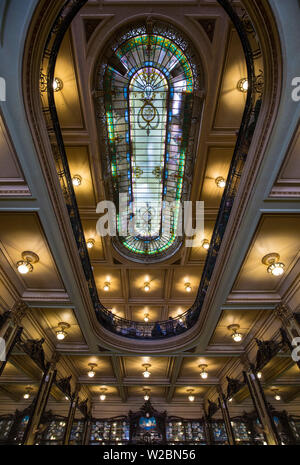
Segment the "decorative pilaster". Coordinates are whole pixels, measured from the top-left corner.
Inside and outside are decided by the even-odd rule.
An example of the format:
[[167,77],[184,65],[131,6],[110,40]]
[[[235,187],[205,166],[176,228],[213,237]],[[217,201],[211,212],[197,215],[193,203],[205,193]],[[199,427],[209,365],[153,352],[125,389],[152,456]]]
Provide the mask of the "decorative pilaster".
[[219,406],[221,410],[226,429],[229,445],[235,445],[235,440],[233,431],[231,423],[226,399],[221,387],[222,386],[218,386],[219,399]]
[[51,362],[46,363],[46,369],[43,376],[39,389],[38,393],[35,399],[33,411],[32,415],[28,423],[24,436],[24,440],[23,444],[28,445],[33,445],[35,440],[36,433],[42,416],[44,413],[48,400],[51,389],[56,377],[56,365],[59,359],[59,354],[54,353]]
[[242,359],[243,364],[245,368],[244,374],[245,382],[247,383],[254,406],[263,429],[268,445],[276,445],[281,444],[270,412],[269,406],[267,402],[260,382],[257,377],[256,372],[253,365],[249,362],[248,357],[244,356]]
[[69,442],[71,433],[74,419],[75,417],[76,411],[78,404],[80,388],[80,384],[79,386],[77,383],[75,391],[71,398],[71,404],[69,410],[67,422],[64,437],[63,444],[68,446]]

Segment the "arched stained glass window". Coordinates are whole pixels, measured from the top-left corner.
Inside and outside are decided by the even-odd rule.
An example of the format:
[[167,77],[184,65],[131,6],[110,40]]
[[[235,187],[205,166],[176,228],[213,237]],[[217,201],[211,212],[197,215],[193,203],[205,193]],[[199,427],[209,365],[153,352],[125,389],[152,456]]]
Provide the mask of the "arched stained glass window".
[[114,243],[120,252],[133,257],[164,258],[180,246],[182,242],[181,229],[180,202],[189,198],[188,170],[191,172],[193,162],[196,128],[200,112],[200,101],[195,98],[199,85],[199,65],[189,42],[171,26],[156,22],[150,28],[148,23],[125,31],[112,46],[110,57],[102,65],[97,84],[103,92],[102,111],[106,132],[107,170],[111,177],[112,198],[119,206],[119,193],[127,196],[118,214],[117,227],[118,236]]

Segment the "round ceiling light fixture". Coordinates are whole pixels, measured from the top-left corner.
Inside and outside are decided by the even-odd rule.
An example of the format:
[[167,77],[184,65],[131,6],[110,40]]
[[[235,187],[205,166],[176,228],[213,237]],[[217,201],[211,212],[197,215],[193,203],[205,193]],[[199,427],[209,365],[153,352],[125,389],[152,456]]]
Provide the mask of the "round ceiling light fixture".
[[186,292],[190,293],[192,290],[192,288],[190,282],[186,282],[185,284],[185,288]]
[[208,366],[207,364],[201,364],[200,366],[199,364],[200,374],[200,375],[202,379],[206,379],[208,378],[208,374],[207,370]]
[[70,325],[68,323],[64,322],[60,322],[58,325],[58,329],[56,331],[56,336],[58,340],[64,340],[67,335],[66,329],[69,329],[70,327]]
[[97,364],[93,363],[89,363],[88,365],[90,368],[90,369],[87,374],[88,374],[88,377],[92,378],[94,377],[96,373],[94,369],[96,366],[97,368]]
[[205,248],[203,249],[208,250],[210,246],[210,242],[206,239],[205,238],[202,242],[202,248]]
[[231,335],[233,340],[237,343],[241,342],[243,338],[243,336],[238,330],[240,329],[240,325],[238,324],[232,324],[227,327],[229,331],[232,331],[232,335]]
[[144,395],[144,399],[145,401],[149,401],[150,399],[150,391],[151,393],[150,389],[143,389]]
[[218,188],[222,189],[225,188],[226,184],[226,179],[221,176],[220,176],[215,179],[215,182]]
[[63,87],[63,82],[60,78],[56,77],[55,77],[53,81],[53,90],[56,92],[61,91]]
[[106,394],[104,394],[108,391],[107,390],[106,388],[101,388],[100,393],[100,399],[101,401],[105,401],[106,399]]
[[29,386],[25,388],[25,392],[26,391],[23,396],[23,398],[27,400],[28,399],[29,399],[33,391],[33,388],[30,386]]
[[145,369],[146,370],[142,373],[145,378],[149,378],[151,374],[151,372],[147,369],[151,367],[151,364],[144,364],[142,365]]
[[108,281],[107,280],[104,284],[104,287],[103,288],[105,292],[108,292],[110,289],[110,285],[112,284]]
[[145,292],[149,292],[150,290],[150,284],[147,280],[145,283],[144,281],[144,290]]
[[28,272],[32,272],[34,268],[32,264],[36,263],[40,260],[39,259],[38,255],[31,251],[26,251],[22,252],[22,260],[18,261],[16,265],[19,273],[22,274],[27,274]]
[[244,93],[248,92],[249,86],[249,82],[247,78],[243,78],[239,80],[237,84],[237,87],[240,92]]
[[262,262],[266,267],[267,265],[267,272],[277,277],[282,275],[284,273],[284,269],[285,267],[284,263],[280,262],[280,255],[277,253],[271,253],[266,255],[262,258]]
[[95,244],[95,240],[93,238],[89,238],[91,239],[88,239],[86,243],[88,248],[91,249],[93,248]]
[[82,183],[82,177],[80,175],[76,174],[72,177],[72,182],[73,186],[77,187],[81,185]]
[[187,392],[189,395],[188,394],[188,399],[190,402],[194,402],[195,398],[194,394],[193,396],[194,390],[195,389],[188,389]]

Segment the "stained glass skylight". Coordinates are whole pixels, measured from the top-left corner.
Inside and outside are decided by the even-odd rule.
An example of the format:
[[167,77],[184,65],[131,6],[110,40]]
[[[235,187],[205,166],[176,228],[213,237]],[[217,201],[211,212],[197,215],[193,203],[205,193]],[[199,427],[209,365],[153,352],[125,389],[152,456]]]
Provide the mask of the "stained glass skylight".
[[112,179],[113,198],[117,203],[119,194],[128,195],[127,208],[122,208],[118,215],[117,227],[119,239],[123,247],[134,254],[149,256],[162,253],[178,242],[177,231],[179,219],[179,203],[182,199],[187,158],[191,156],[190,132],[193,114],[195,83],[195,64],[190,62],[184,51],[188,45],[184,40],[154,28],[150,30],[146,26],[125,35],[122,41],[113,47],[113,51],[103,68],[103,98],[109,160],[109,169]]

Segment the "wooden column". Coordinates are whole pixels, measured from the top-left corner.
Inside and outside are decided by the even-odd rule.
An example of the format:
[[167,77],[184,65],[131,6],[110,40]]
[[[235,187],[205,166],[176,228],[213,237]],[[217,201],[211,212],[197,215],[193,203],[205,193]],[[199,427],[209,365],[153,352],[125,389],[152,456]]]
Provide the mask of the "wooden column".
[[246,357],[243,357],[243,362],[245,369],[244,373],[245,382],[247,383],[254,406],[263,429],[268,445],[279,445],[280,442],[273,419],[260,382],[256,374],[253,366]]
[[76,384],[76,388],[74,393],[72,397],[71,404],[69,410],[66,427],[64,437],[63,444],[68,446],[69,442],[76,411],[78,405],[80,386]]
[[235,445],[235,440],[233,431],[231,423],[226,399],[222,390],[221,386],[218,386],[219,398],[219,404],[222,414],[226,429],[229,445]]
[[36,433],[42,416],[45,410],[48,400],[52,385],[55,380],[56,376],[56,371],[55,367],[59,359],[58,353],[55,353],[52,358],[51,362],[48,362],[36,397],[34,403],[33,411],[25,432],[23,442],[24,445],[34,445]]

